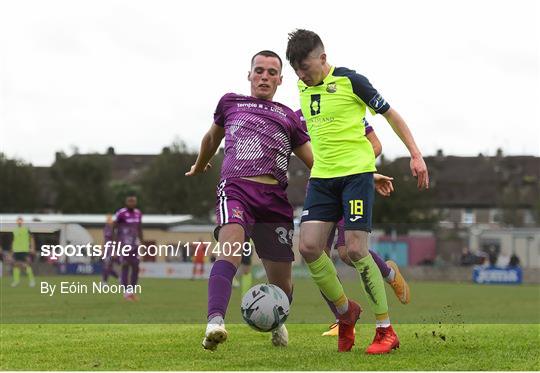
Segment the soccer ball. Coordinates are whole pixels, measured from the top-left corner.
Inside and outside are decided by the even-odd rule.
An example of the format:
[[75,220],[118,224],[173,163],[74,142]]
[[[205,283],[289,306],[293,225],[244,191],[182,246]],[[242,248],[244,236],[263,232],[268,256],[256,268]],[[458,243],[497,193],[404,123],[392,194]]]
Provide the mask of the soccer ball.
[[258,284],[250,289],[243,297],[241,305],[241,311],[244,321],[252,328],[260,332],[269,332],[275,330],[285,322],[288,316],[290,307],[288,299],[283,290],[277,286],[270,284]]

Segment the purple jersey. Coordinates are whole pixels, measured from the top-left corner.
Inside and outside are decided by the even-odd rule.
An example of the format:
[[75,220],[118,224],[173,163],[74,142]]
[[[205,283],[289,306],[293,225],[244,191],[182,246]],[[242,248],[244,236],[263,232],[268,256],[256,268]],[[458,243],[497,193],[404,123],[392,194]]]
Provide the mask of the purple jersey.
[[112,225],[108,224],[105,224],[103,231],[104,241],[106,243],[113,240],[113,229]]
[[308,141],[309,137],[302,128],[297,115],[285,105],[275,102],[232,93],[228,93],[221,98],[214,114],[214,123],[225,128],[225,156],[221,171],[221,179],[266,175],[273,175],[282,187],[287,187],[287,170],[292,150]]
[[139,234],[139,230],[142,222],[142,214],[140,210],[136,209],[131,210],[127,208],[123,208],[119,210],[115,213],[117,228],[117,238],[116,240],[120,242],[124,245],[131,245],[133,249],[136,247]]

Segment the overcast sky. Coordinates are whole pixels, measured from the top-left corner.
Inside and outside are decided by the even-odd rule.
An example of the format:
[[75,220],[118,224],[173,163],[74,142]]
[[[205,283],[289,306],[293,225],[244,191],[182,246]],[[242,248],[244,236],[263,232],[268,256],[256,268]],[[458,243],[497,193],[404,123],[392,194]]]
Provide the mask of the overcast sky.
[[[206,1],[26,1],[0,1],[0,145],[2,153],[39,165],[51,165],[55,151],[62,150],[70,153],[74,145],[82,152],[103,152],[112,145],[118,153],[156,153],[176,139],[182,139],[195,149],[212,121],[212,114],[219,98],[226,92],[249,94],[249,84],[246,79],[251,55],[262,49],[273,49],[284,57],[288,32],[298,27],[315,30],[323,38],[330,64],[349,67],[366,76],[392,106],[405,117],[424,155],[432,155],[440,148],[447,154],[461,155],[494,154],[499,146],[508,154],[540,155],[540,11],[536,1],[403,1]],[[408,154],[382,116],[369,117],[382,142],[384,154],[391,158]],[[296,110],[298,103],[295,73],[287,64],[283,70],[284,81],[274,98]]]

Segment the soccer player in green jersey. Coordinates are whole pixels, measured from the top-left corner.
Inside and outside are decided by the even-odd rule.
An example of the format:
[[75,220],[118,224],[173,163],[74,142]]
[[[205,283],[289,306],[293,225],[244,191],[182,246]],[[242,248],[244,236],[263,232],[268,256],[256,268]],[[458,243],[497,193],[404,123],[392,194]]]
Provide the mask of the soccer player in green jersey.
[[411,155],[410,165],[413,176],[417,177],[419,190],[429,186],[427,167],[408,127],[397,111],[390,106],[365,77],[347,68],[331,66],[328,62],[322,41],[316,33],[306,30],[297,30],[289,34],[286,56],[298,77],[301,109],[306,122],[312,145],[314,161],[302,216],[300,232],[300,252],[305,260],[312,277],[322,292],[335,306],[340,315],[339,322],[338,351],[350,351],[354,343],[354,326],[361,312],[359,305],[347,297],[337,277],[336,269],[324,250],[329,233],[335,223],[343,217],[345,224],[345,238],[348,255],[358,272],[370,306],[376,317],[376,336],[366,352],[370,354],[387,353],[399,346],[399,340],[390,323],[383,278],[368,250],[368,235],[371,230],[371,218],[374,195],[373,174],[376,170],[374,151],[366,137],[363,122],[367,110],[383,115],[406,146]]
[[24,268],[28,278],[30,287],[35,287],[35,281],[32,268],[28,262],[28,256],[31,250],[33,241],[29,229],[23,225],[23,219],[19,216],[16,221],[17,225],[13,232],[13,238],[12,247],[14,264],[13,265],[13,281],[11,285],[13,287],[17,286],[20,281],[20,271]]

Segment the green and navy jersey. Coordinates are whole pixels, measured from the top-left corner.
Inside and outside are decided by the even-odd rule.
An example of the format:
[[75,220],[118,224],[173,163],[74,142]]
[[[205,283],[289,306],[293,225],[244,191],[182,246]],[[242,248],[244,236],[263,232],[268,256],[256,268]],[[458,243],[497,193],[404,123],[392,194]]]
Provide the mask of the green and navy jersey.
[[16,227],[13,232],[13,236],[12,249],[14,253],[21,253],[30,251],[30,231],[25,227]]
[[314,163],[311,173],[311,177],[322,178],[331,178],[376,171],[375,162],[375,157],[372,146],[366,137],[364,120],[367,108],[374,114],[378,113],[383,114],[391,107],[365,77],[352,70],[342,67],[336,68],[332,67],[323,82],[316,86],[307,86],[300,79],[298,86],[300,93],[300,102],[302,113],[305,119],[310,137],[314,156]]

